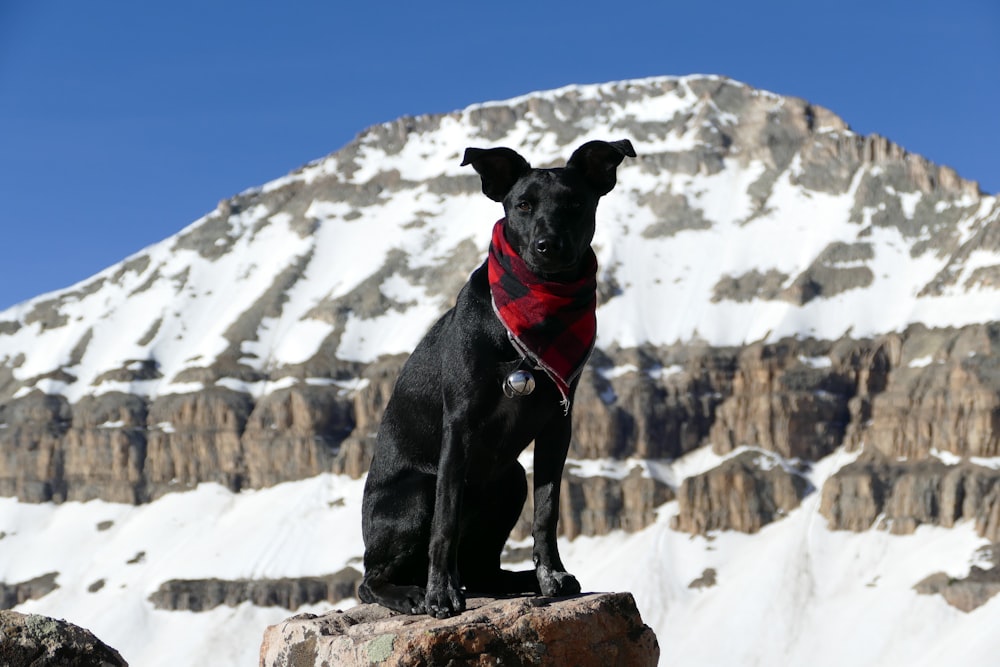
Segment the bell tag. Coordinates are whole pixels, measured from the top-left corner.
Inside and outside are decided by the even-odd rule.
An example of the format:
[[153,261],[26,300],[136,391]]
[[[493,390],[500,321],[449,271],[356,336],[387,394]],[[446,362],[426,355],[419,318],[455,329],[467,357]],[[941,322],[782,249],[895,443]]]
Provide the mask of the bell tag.
[[535,388],[535,379],[531,372],[522,369],[518,369],[509,374],[503,383],[502,387],[505,395],[510,398],[526,396],[532,393]]

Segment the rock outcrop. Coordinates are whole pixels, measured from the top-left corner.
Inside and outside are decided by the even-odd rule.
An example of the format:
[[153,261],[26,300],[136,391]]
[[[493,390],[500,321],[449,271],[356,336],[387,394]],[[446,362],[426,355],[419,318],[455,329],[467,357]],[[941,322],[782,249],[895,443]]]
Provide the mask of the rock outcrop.
[[309,614],[296,616],[266,630],[261,648],[260,667],[302,667],[327,664],[347,667],[435,665],[469,666],[514,665],[605,667],[609,665],[656,666],[660,650],[653,631],[643,623],[630,593],[584,595],[567,598],[522,597],[507,599],[475,598],[468,600],[465,613],[442,621],[428,616],[402,616],[374,604],[362,605],[346,611],[317,616]]
[[127,667],[127,663],[117,651],[103,643],[89,631],[68,622],[33,614],[27,614],[6,610],[0,612],[0,664],[7,667]]
[[877,450],[865,449],[855,461],[843,467],[827,480],[822,489],[820,511],[832,529],[859,531],[868,530],[881,516],[881,527],[897,534],[910,534],[921,524],[950,527],[960,520],[973,520],[979,534],[992,541],[1000,541],[1000,471],[965,461],[953,464],[946,464],[936,459],[918,460],[889,459]]
[[678,490],[679,514],[672,519],[672,527],[677,530],[698,534],[703,534],[716,530],[736,530],[747,533],[755,533],[767,524],[783,516],[799,506],[801,499],[810,488],[808,481],[797,471],[786,468],[783,459],[763,452],[747,451],[726,460],[718,466],[704,473],[686,478]]
[[0,582],[0,610],[12,608],[29,600],[41,598],[58,588],[56,581],[58,577],[59,572],[51,572],[26,581],[10,584]]
[[248,601],[259,607],[279,607],[293,611],[301,606],[326,602],[333,604],[356,595],[356,588],[362,574],[350,566],[336,573],[322,577],[307,577],[272,579],[247,579],[229,580],[213,579],[181,580],[173,579],[165,582],[148,598],[155,608],[171,610],[204,611],[223,604],[234,607]]
[[[637,465],[624,477],[611,477],[599,475],[579,476],[570,471],[564,472],[560,492],[561,503],[558,534],[571,539],[579,535],[595,536],[607,534],[614,530],[636,532],[655,522],[656,508],[674,498],[673,490],[664,482],[643,474],[642,470]],[[512,536],[516,541],[530,536],[533,513],[533,495],[529,493],[520,517],[512,532]],[[529,474],[529,489],[531,484],[531,478]]]
[[979,550],[979,554],[987,556],[991,567],[972,566],[967,576],[959,578],[940,572],[930,575],[916,584],[913,589],[918,593],[927,595],[940,594],[948,604],[966,613],[973,611],[987,602],[1000,591],[1000,544],[994,543]]

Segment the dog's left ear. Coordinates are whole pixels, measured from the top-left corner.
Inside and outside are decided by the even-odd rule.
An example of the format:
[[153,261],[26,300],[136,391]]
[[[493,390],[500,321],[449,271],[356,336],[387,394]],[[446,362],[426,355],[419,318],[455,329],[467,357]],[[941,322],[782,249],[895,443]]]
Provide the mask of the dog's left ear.
[[471,164],[481,177],[483,193],[491,199],[501,203],[516,181],[531,170],[530,164],[514,150],[504,147],[489,149],[467,148],[461,166]]
[[625,157],[637,157],[634,148],[628,139],[610,142],[600,141],[591,141],[580,146],[572,155],[567,163],[567,169],[579,170],[598,195],[602,196],[611,191],[616,183],[616,169]]

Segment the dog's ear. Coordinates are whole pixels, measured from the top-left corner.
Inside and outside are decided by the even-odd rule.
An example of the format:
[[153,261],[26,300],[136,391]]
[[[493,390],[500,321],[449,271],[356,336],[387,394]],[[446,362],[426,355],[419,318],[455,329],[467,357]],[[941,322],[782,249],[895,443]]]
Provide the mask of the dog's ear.
[[637,157],[634,148],[628,139],[610,142],[600,141],[591,141],[580,146],[572,155],[567,163],[567,168],[579,170],[594,189],[599,196],[606,194],[616,185],[616,169],[625,157]]
[[483,193],[492,200],[501,202],[517,180],[531,170],[530,164],[514,150],[504,147],[488,149],[467,148],[461,166],[471,164],[481,177]]

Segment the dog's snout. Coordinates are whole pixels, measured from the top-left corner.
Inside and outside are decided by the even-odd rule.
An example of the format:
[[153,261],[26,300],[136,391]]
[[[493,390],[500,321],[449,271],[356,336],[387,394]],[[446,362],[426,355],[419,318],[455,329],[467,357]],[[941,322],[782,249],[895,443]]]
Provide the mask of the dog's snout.
[[535,250],[541,255],[547,255],[556,250],[557,244],[556,240],[550,237],[542,237],[535,240]]

